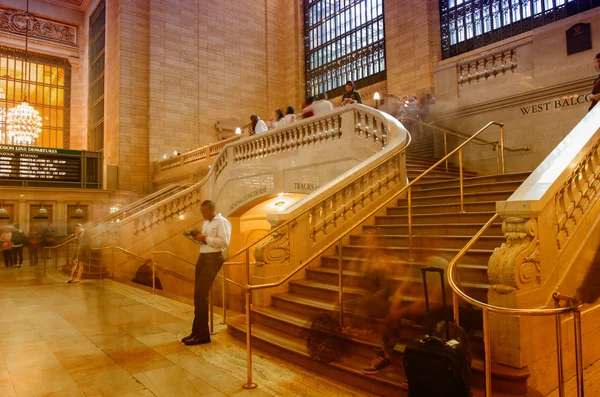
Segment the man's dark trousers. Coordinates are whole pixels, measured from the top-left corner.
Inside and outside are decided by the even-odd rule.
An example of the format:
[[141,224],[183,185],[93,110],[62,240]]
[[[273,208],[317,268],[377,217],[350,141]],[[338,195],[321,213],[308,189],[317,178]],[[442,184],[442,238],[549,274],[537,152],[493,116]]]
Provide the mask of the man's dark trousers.
[[192,328],[192,334],[200,338],[210,338],[210,333],[208,323],[208,303],[209,291],[216,276],[220,270],[224,262],[223,256],[221,252],[213,253],[200,253],[195,270],[194,312],[195,316]]

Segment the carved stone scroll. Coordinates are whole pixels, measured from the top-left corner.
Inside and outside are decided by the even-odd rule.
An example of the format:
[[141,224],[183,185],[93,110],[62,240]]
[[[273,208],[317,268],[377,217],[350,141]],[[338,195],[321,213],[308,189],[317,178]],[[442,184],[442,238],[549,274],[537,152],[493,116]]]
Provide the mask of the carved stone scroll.
[[272,238],[257,245],[255,249],[254,254],[258,266],[266,264],[279,264],[287,262],[290,257],[289,234],[277,233]]
[[540,266],[538,234],[537,223],[535,219],[527,219],[515,217],[509,217],[504,220],[502,227],[506,240],[501,247],[495,249],[488,263],[488,277],[493,289],[499,293],[506,293],[540,284]]

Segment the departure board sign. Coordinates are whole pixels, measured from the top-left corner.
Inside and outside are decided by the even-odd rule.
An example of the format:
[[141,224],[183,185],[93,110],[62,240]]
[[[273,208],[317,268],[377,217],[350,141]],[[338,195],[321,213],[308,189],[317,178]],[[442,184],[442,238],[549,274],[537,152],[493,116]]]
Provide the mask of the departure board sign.
[[41,181],[74,182],[76,183],[81,181],[81,154],[77,151],[32,147],[0,145],[0,179],[7,180],[34,180]]

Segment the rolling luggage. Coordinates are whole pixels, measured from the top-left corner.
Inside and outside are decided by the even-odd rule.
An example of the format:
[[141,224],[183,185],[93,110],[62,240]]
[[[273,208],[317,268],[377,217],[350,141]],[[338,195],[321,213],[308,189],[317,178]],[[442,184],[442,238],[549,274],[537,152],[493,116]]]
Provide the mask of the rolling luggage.
[[[472,397],[469,380],[469,355],[465,339],[462,343],[455,339],[450,339],[450,324],[448,319],[444,281],[444,270],[440,268],[430,268],[422,269],[427,314],[425,318],[430,318],[430,310],[426,276],[428,272],[436,272],[440,274],[441,280],[442,297],[446,337],[442,339],[432,336],[431,321],[426,321],[426,326],[429,334],[418,340],[408,343],[404,353],[404,366],[409,388],[408,397]],[[467,335],[458,327],[453,325],[462,335]]]

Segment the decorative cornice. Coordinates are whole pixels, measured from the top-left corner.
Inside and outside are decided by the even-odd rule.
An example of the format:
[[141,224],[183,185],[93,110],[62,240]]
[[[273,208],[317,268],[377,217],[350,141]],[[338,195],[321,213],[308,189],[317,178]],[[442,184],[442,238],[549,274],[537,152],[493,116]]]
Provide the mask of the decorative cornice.
[[27,25],[29,23],[29,29],[28,33],[31,37],[40,39],[46,41],[58,43],[72,47],[78,47],[78,34],[76,26],[50,20],[33,16],[27,17],[22,10],[4,8],[0,8],[0,31],[20,36],[25,36]]

